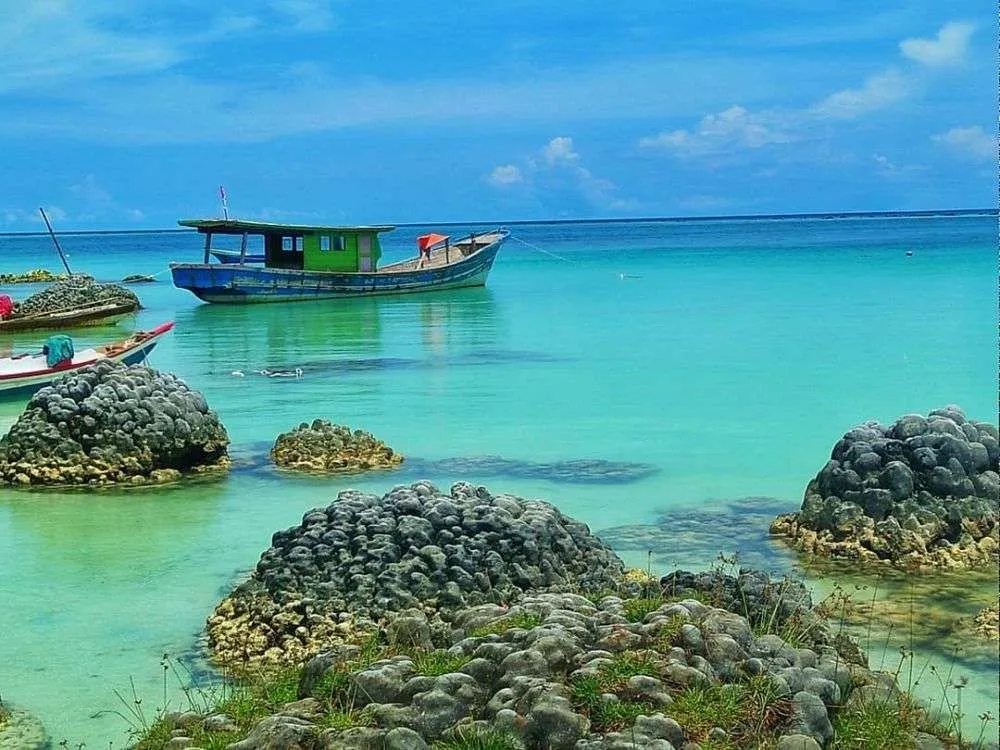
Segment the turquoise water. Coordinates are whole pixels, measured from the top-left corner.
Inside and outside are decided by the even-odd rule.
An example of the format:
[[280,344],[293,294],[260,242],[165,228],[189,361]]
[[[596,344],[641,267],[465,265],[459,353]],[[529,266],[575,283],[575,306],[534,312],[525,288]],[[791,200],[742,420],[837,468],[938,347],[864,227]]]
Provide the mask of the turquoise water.
[[[129,692],[132,678],[149,712],[162,701],[161,657],[195,654],[203,621],[239,575],[254,565],[275,530],[296,524],[307,509],[325,504],[347,486],[382,492],[399,483],[427,477],[443,488],[460,479],[552,502],[598,531],[626,526],[659,529],[653,566],[704,567],[727,542],[727,552],[745,549],[778,569],[790,566],[792,557],[762,539],[762,516],[735,517],[729,503],[750,496],[768,498],[769,507],[791,510],[841,434],[857,423],[957,403],[974,419],[997,419],[996,221],[993,217],[516,225],[486,288],[409,297],[251,307],[207,306],[169,284],[168,261],[201,258],[199,236],[176,233],[63,237],[73,269],[110,281],[132,273],[159,274],[157,283],[134,287],[145,307],[134,324],[146,328],[170,319],[178,325],[151,356],[151,365],[177,373],[203,392],[230,430],[237,467],[226,480],[157,490],[73,493],[0,491],[0,627],[0,695],[40,715],[55,739],[97,747],[125,739],[116,691]],[[402,472],[347,481],[279,477],[263,458],[277,434],[316,416],[369,430],[413,460]],[[0,237],[1,272],[58,266],[46,237]],[[547,470],[545,463],[589,459],[642,465],[616,482],[570,481]],[[980,688],[975,703],[996,708],[996,661],[980,660],[962,664]],[[724,537],[685,527],[673,540],[670,521],[715,511],[729,525]],[[401,228],[389,236],[385,260],[408,255],[420,228]],[[488,455],[506,459],[490,471],[461,472],[441,460]],[[79,347],[123,336],[127,326],[76,333]],[[615,533],[624,558],[646,566],[646,546]],[[11,424],[23,402],[0,404],[0,427]],[[268,378],[253,370],[302,369],[302,378]],[[40,343],[28,333],[0,342],[17,350]],[[22,297],[33,289],[20,285],[3,291]]]

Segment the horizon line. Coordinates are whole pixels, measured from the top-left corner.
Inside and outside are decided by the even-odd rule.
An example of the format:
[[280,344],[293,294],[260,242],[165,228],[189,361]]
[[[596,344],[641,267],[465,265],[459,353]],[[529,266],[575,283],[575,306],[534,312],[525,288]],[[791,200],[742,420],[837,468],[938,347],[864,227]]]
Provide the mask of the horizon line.
[[[548,219],[523,219],[500,222],[496,220],[478,221],[425,221],[396,223],[393,227],[439,226],[468,226],[478,224],[506,226],[616,223],[654,223],[714,221],[819,219],[839,219],[893,217],[899,218],[916,217],[1000,216],[1000,208],[966,208],[962,209],[941,209],[862,211],[808,212],[769,214],[745,214],[693,216],[628,217],[606,218]],[[164,228],[128,229],[61,230],[56,233],[64,235],[156,234],[167,233],[187,233],[195,230],[184,228]],[[15,231],[11,232],[0,232],[0,236],[48,236],[48,231]]]

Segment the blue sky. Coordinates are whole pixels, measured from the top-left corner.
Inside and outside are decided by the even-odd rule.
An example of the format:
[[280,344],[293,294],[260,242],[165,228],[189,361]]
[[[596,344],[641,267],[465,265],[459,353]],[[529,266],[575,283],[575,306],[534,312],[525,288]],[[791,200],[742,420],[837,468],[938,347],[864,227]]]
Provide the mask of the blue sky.
[[62,229],[169,227],[180,217],[219,215],[218,185],[226,185],[232,214],[247,218],[348,223],[697,215],[983,207],[996,204],[996,22],[991,4],[965,0],[862,3],[718,0],[712,3],[608,0],[390,3],[371,0],[3,0],[0,11],[0,231],[38,231],[37,206],[45,206]]

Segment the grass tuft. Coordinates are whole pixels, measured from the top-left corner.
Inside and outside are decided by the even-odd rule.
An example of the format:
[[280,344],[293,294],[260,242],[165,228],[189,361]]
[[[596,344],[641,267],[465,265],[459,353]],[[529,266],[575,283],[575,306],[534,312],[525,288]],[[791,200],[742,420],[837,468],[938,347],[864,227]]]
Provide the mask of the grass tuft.
[[443,650],[436,650],[432,651],[415,651],[410,655],[417,675],[435,677],[456,672],[467,663],[471,661],[472,657],[464,654],[456,654]]
[[667,602],[662,597],[655,597],[653,598],[632,598],[624,601],[623,605],[626,617],[630,623],[640,623],[651,613],[657,610]]
[[529,630],[540,625],[544,619],[538,614],[531,612],[523,612],[512,614],[483,626],[468,630],[468,637],[484,637],[491,634],[500,635],[510,630],[517,628]]
[[521,744],[514,736],[508,733],[493,729],[460,728],[452,732],[449,737],[441,739],[432,745],[432,750],[520,750]]

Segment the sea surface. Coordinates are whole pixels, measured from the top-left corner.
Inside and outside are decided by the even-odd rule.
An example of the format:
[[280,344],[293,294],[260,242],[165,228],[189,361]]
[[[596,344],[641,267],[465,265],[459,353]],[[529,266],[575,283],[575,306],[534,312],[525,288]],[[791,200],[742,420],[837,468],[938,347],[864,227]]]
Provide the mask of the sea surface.
[[[201,258],[201,238],[193,232],[62,236],[72,269],[108,282],[135,273],[156,275],[155,283],[133,286],[145,306],[135,320],[110,328],[73,332],[79,349],[172,319],[177,327],[150,356],[153,367],[175,372],[203,393],[229,429],[236,466],[227,479],[152,490],[88,492],[0,492],[0,697],[41,717],[54,741],[95,748],[125,745],[134,687],[148,719],[165,700],[180,708],[180,688],[172,674],[164,687],[163,655],[199,672],[199,636],[211,609],[256,562],[275,531],[298,523],[308,509],[327,504],[349,486],[383,494],[396,484],[427,478],[443,489],[460,480],[551,502],[605,536],[630,564],[664,570],[712,566],[720,552],[782,572],[796,569],[795,558],[765,534],[772,514],[797,509],[807,482],[823,466],[836,439],[857,423],[959,404],[972,419],[997,420],[997,219],[989,216],[904,217],[516,225],[485,288],[393,298],[238,307],[207,305],[170,284],[168,262]],[[270,469],[265,455],[277,434],[318,417],[371,431],[409,459],[400,472],[330,480],[293,478]],[[971,680],[963,695],[967,731],[978,731],[977,713],[997,709],[997,654],[966,653],[939,634],[913,640],[919,663]],[[937,587],[918,595],[919,619],[972,614],[996,593],[996,581],[968,579],[945,597]],[[45,236],[0,236],[0,273],[60,265]],[[850,573],[802,571],[820,597],[839,584],[884,597],[893,589]],[[383,262],[412,255],[416,235],[441,227],[403,227],[386,236]],[[893,664],[901,628],[866,632],[874,663]],[[0,338],[0,349],[27,350],[41,345],[41,334]],[[24,401],[0,403],[0,430],[14,423]],[[943,692],[928,678],[917,690],[931,699]],[[0,290],[21,298],[41,287],[21,285]],[[445,227],[455,237],[471,228]]]

